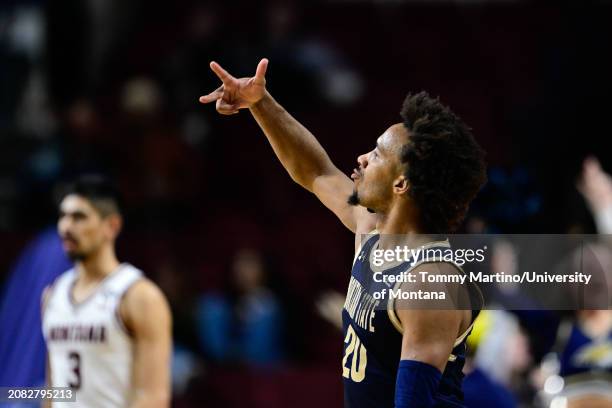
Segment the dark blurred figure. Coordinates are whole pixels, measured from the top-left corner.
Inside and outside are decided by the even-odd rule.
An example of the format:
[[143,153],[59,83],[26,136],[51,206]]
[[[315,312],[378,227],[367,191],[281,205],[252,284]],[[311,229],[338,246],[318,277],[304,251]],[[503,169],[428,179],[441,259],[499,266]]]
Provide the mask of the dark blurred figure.
[[[570,408],[612,408],[612,310],[579,310],[564,319],[558,327],[555,343],[550,353],[545,357],[535,378],[542,390],[539,396],[542,403],[553,408],[559,407]],[[612,233],[612,177],[604,171],[596,157],[588,157],[584,162],[577,188],[584,198],[594,220],[599,235],[597,242],[588,245],[589,252],[576,251],[573,258],[576,268],[586,268],[593,273],[594,285],[601,290],[602,295],[609,299],[612,288],[612,245],[608,234]]]
[[199,337],[202,349],[215,361],[266,365],[278,364],[284,357],[284,348],[282,341],[282,316],[281,307],[274,293],[266,286],[267,272],[261,253],[250,249],[242,249],[235,254],[231,267],[231,278],[230,289],[225,293],[210,293],[202,295],[200,299],[197,314]]
[[204,369],[197,355],[197,336],[194,321],[194,299],[192,286],[189,277],[191,276],[186,268],[180,268],[173,258],[168,257],[157,264],[155,271],[155,279],[159,286],[167,297],[169,302],[173,319],[172,336],[173,340],[172,361],[172,390],[174,399],[184,394],[191,382]]
[[[292,101],[298,107],[313,103],[321,104],[321,96],[331,105],[344,106],[356,103],[362,96],[365,86],[362,79],[338,49],[330,42],[321,37],[305,20],[304,11],[298,2],[284,1],[272,1],[265,7],[263,19],[266,30],[264,36],[264,55],[275,61],[274,74],[274,83],[269,87],[280,99]],[[293,96],[297,94],[301,95],[297,101]]]
[[72,265],[64,253],[60,239],[54,227],[49,227],[37,236],[17,260],[0,295],[0,368],[0,386],[43,386],[45,381],[45,361],[46,349],[41,330],[41,308],[40,299],[44,288]]

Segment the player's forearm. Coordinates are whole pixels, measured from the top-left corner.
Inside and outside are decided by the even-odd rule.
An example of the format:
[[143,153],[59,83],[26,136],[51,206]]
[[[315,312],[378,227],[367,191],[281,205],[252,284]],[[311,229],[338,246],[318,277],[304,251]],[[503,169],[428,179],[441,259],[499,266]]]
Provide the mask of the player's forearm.
[[275,153],[293,180],[308,190],[312,192],[312,183],[317,176],[323,175],[333,168],[333,164],[324,149],[312,134],[292,116],[266,92],[265,96],[249,109],[268,139]]

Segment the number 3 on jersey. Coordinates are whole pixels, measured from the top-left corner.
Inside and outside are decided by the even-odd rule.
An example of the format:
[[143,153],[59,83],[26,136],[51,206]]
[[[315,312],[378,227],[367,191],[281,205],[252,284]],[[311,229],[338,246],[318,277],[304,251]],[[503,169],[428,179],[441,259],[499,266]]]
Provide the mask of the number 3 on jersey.
[[[349,378],[355,382],[361,382],[365,377],[365,373],[367,362],[367,352],[365,346],[361,342],[359,338],[356,334],[352,326],[349,323],[344,343],[347,344],[342,362],[343,370],[343,377]],[[352,355],[350,367],[347,367],[347,359]]]
[[70,352],[68,355],[68,359],[70,360],[72,369],[71,371],[73,375],[73,380],[69,382],[68,386],[73,389],[80,389],[81,385],[81,358],[79,353],[75,352]]

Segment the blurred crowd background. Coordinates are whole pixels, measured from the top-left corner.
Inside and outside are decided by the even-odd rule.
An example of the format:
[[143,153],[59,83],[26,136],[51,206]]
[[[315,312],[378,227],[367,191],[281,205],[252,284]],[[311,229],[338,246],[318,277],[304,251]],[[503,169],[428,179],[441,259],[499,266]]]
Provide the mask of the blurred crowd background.
[[[237,76],[252,75],[260,57],[269,57],[268,88],[278,101],[317,136],[338,167],[350,173],[358,155],[372,149],[377,136],[398,119],[405,94],[425,90],[437,95],[467,122],[488,154],[489,181],[472,207],[463,232],[488,233],[612,233],[610,225],[612,152],[609,142],[612,5],[609,1],[424,1],[378,0],[248,1],[26,0],[0,3],[0,282],[0,385],[35,385],[43,381],[42,336],[36,331],[39,291],[67,266],[53,229],[57,214],[55,193],[63,183],[87,172],[110,175],[124,194],[126,226],[118,242],[120,259],[141,268],[165,291],[174,313],[174,406],[179,407],[259,407],[304,406],[337,407],[343,404],[340,371],[342,336],[335,324],[353,259],[353,237],[315,198],[291,182],[247,111],[231,117],[219,117],[212,107],[199,105],[197,99],[219,85],[208,64],[213,59]],[[611,312],[558,313],[494,312],[486,314],[472,342],[473,357],[467,367],[466,392],[471,407],[548,407],[544,393],[557,393],[560,379],[550,352],[563,356],[558,328],[593,320],[606,347],[594,365],[604,373],[612,371]],[[27,339],[31,363],[12,353],[18,339]]]

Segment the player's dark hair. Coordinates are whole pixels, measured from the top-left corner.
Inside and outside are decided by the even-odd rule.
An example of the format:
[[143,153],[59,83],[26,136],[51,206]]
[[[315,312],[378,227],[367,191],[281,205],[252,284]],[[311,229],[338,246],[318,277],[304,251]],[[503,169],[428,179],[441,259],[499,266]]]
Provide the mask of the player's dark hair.
[[409,141],[401,150],[401,161],[407,164],[405,173],[410,185],[408,193],[418,206],[421,217],[422,227],[425,233],[447,233],[455,231],[464,219],[470,203],[486,181],[485,153],[475,140],[469,127],[447,107],[441,104],[438,98],[432,98],[425,91],[414,95],[409,94],[404,101],[400,114],[409,133]]
[[104,217],[114,213],[121,214],[122,204],[121,196],[115,185],[107,178],[101,175],[83,175],[78,178],[68,185],[62,192],[62,198],[72,194],[80,196],[87,199],[98,212]]

